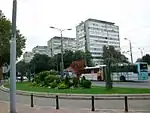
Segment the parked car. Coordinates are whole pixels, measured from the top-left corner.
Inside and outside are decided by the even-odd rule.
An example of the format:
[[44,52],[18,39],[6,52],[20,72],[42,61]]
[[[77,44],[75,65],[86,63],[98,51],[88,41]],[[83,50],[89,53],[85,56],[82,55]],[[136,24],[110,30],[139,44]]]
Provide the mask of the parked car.
[[[23,81],[27,81],[29,79],[25,76],[23,76]],[[21,76],[20,76],[16,78],[18,79],[17,80],[21,81]]]

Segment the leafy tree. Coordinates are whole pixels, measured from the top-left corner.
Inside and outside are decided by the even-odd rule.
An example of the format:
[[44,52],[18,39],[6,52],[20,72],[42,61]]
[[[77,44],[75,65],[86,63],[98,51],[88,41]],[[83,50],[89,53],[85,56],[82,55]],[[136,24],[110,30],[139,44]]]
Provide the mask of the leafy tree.
[[50,60],[54,61],[49,64],[54,63],[52,65],[54,66],[53,70],[54,69],[58,71],[62,70],[60,68],[61,58],[61,54],[60,53],[56,55],[50,58],[52,59]]
[[148,54],[144,55],[142,58],[138,58],[136,62],[147,62],[149,66],[150,64],[150,55]]
[[77,61],[73,61],[71,65],[69,66],[72,68],[73,68],[76,74],[78,79],[79,79],[79,78],[83,72],[84,71],[85,61],[84,60],[81,60]]
[[88,51],[84,53],[86,60],[86,66],[90,67],[93,66],[93,63],[91,59],[92,59],[91,53]]
[[[30,61],[30,65],[28,66],[32,69],[30,69],[32,73],[36,73],[35,74],[40,72],[43,71],[49,70],[51,69],[55,70],[60,71],[61,67],[60,69],[61,64],[60,66],[61,60],[61,53],[58,54],[53,56],[54,57],[49,57],[46,55],[36,54],[32,60]],[[70,50],[65,50],[64,57],[64,67],[65,69],[68,68],[73,61],[77,61],[84,60],[84,56],[86,55],[88,59],[89,59],[87,63],[88,63],[90,67],[92,65],[91,61],[90,63],[91,55],[88,51],[88,53],[85,53],[81,51],[76,51],[74,52]],[[84,64],[85,66],[85,63]]]
[[73,61],[84,60],[85,60],[85,62],[86,64],[84,65],[89,66],[93,66],[93,64],[91,60],[92,57],[89,51],[85,52],[78,50],[79,51],[75,51],[73,55]]
[[[68,68],[73,61],[77,61],[84,60],[85,59],[85,55],[86,56],[88,60],[87,61],[88,66],[92,66],[92,63],[90,59],[92,58],[90,52],[85,53],[81,51],[76,51],[74,52],[70,50],[65,50],[63,57],[64,55],[63,59],[64,57],[64,67],[65,69]],[[56,55],[51,58],[52,62],[51,60],[52,64],[50,62],[49,65],[50,63],[52,67],[50,67],[56,70],[60,71],[61,56],[61,54],[60,53]]]
[[[27,74],[30,67],[30,64],[28,63],[26,63],[22,60],[18,62],[16,66],[16,71],[20,73],[21,75],[21,81],[23,81],[23,76],[27,75],[26,74],[26,72]],[[29,76],[28,78],[30,78]]]
[[73,55],[74,55],[73,51],[69,50],[65,50],[64,57],[64,68],[68,68],[72,62],[73,60]]
[[103,55],[104,63],[106,63],[108,59],[112,61],[112,63],[128,63],[128,58],[126,58],[123,54],[122,55],[120,51],[114,50],[116,49],[112,46],[107,46],[109,47],[104,46],[103,49]]
[[51,59],[49,59],[51,58],[47,56],[49,55],[35,54],[33,58],[30,62],[31,66],[31,72],[33,72],[34,70],[35,74],[40,72],[45,71],[52,69],[51,65],[52,64],[54,63],[52,61],[51,64],[49,64]]
[[77,51],[75,51],[72,58],[73,58],[73,61],[77,61],[80,60],[85,59],[84,54],[85,53],[79,50]]
[[29,63],[26,63],[26,62],[22,60],[18,62],[16,66],[16,71],[22,73],[20,74],[25,75],[28,67],[29,67]]
[[[2,67],[4,63],[5,63],[9,64],[10,60],[9,62],[10,58],[10,41],[12,34],[12,29],[11,31],[12,25],[9,19],[6,18],[2,12],[1,10],[0,12],[0,81],[3,78],[2,73]],[[20,33],[19,29],[18,31],[17,29],[16,40],[16,44],[17,58],[21,56],[23,52],[24,47],[25,49],[25,44],[26,40],[24,36],[21,34]]]
[[51,69],[59,71],[58,70],[57,67],[58,69],[57,64],[57,59],[56,61],[57,56],[56,58],[54,57],[49,57],[49,61],[48,62],[50,70]]
[[148,54],[146,54],[146,55],[142,57],[142,61],[145,62],[147,62],[150,66],[150,55]]
[[138,62],[142,62],[142,58],[139,58],[135,61]]
[[111,74],[111,68],[112,64],[121,63],[127,63],[128,62],[126,57],[122,54],[121,53],[121,52],[114,50],[116,49],[112,46],[107,46],[109,47],[104,46],[103,49],[103,56],[104,62],[107,66],[105,68],[105,76],[106,84],[106,88],[109,89],[113,87],[112,85]]
[[16,71],[20,73],[21,75],[20,74],[21,78],[21,81],[23,81],[23,76],[26,76],[30,82],[31,80],[32,75],[31,70],[31,64],[29,63],[27,63],[23,60],[22,60],[18,62],[16,66]]

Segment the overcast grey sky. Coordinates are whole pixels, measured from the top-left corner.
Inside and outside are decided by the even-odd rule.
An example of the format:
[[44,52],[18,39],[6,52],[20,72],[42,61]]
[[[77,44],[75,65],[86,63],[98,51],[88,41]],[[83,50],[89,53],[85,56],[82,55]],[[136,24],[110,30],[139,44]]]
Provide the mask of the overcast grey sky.
[[[150,53],[150,16],[150,0],[18,0],[17,24],[18,29],[20,29],[22,34],[27,38],[26,51],[31,51],[34,46],[39,45],[47,45],[47,41],[54,36],[58,36],[61,34],[55,30],[49,29],[49,26],[54,26],[60,28],[71,28],[74,30],[64,32],[63,36],[74,37],[76,36],[75,30],[75,26],[86,19],[91,18],[108,21],[116,23],[120,28],[121,49],[126,51],[129,50],[129,45],[128,41],[124,41],[124,36],[132,41],[134,61],[141,56],[138,47],[144,47],[144,54]],[[4,13],[7,17],[11,19],[12,7],[12,0],[0,0],[0,8]]]

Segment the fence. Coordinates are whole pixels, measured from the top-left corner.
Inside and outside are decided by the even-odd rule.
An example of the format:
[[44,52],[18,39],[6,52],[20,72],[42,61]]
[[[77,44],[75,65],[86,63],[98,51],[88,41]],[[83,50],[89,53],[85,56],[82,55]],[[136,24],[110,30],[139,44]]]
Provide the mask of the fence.
[[31,107],[34,107],[34,99],[32,98],[37,97],[52,98],[56,100],[56,109],[60,109],[59,100],[60,99],[69,99],[74,100],[72,99],[77,100],[91,100],[91,111],[95,111],[96,107],[95,109],[95,100],[124,100],[124,111],[127,112],[128,112],[128,100],[150,100],[150,95],[146,95],[140,96],[141,95],[133,96],[128,96],[118,95],[112,96],[114,95],[110,96],[105,96],[101,97],[93,96],[89,97],[91,96],[86,97],[82,96],[81,97],[77,96],[72,96],[74,97],[70,96],[63,96],[59,95],[47,96],[46,97],[44,96],[31,94]]

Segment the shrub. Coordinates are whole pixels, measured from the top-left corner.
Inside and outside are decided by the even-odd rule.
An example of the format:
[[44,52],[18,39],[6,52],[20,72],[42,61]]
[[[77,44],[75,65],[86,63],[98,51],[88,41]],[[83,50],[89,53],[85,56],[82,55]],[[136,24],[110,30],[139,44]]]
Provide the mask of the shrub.
[[44,81],[46,76],[50,75],[49,72],[50,71],[45,71],[41,72],[38,74],[40,78],[40,81]]
[[59,78],[57,75],[48,75],[47,77],[46,75],[44,82],[45,86],[49,86],[49,84],[60,79]]
[[69,84],[70,78],[71,77],[66,76],[64,80],[64,81],[66,85]]
[[61,81],[61,78],[59,78],[58,75],[55,81],[58,85]]
[[57,87],[57,83],[55,82],[53,82],[48,85],[52,88],[56,88]]
[[91,84],[92,84],[90,80],[83,80],[82,87],[87,88],[91,88]]
[[58,75],[58,73],[54,70],[50,70],[49,73],[51,75]]
[[45,71],[41,72],[35,75],[34,81],[38,84],[40,84],[42,80],[43,82],[45,78],[45,77],[49,75],[49,71]]
[[69,87],[63,82],[58,85],[58,89],[67,89]]
[[36,82],[32,82],[32,86],[36,86],[38,84]]
[[86,80],[85,76],[82,76],[80,82],[81,87],[83,85],[83,81]]
[[31,85],[35,87],[40,87],[40,84],[38,84],[35,82],[34,81]]
[[32,80],[37,84],[40,84],[40,76],[36,75],[38,76],[34,76],[36,77]]
[[79,81],[77,77],[73,77],[72,80],[73,78],[73,85],[74,87],[78,87],[79,83]]
[[67,76],[66,76],[64,80],[65,83],[68,87],[69,89],[72,85],[73,87],[73,79]]
[[71,78],[68,84],[69,89],[70,87],[74,86],[73,82],[73,78],[72,80]]

